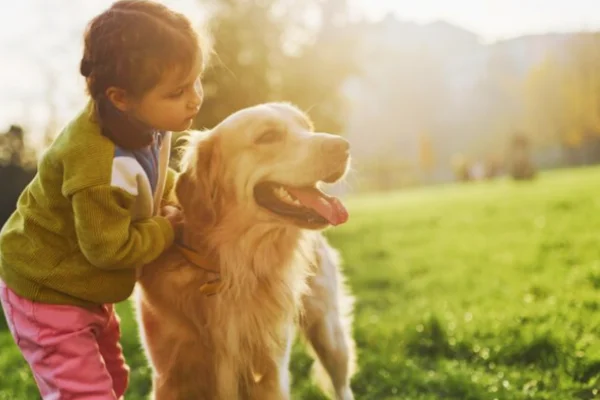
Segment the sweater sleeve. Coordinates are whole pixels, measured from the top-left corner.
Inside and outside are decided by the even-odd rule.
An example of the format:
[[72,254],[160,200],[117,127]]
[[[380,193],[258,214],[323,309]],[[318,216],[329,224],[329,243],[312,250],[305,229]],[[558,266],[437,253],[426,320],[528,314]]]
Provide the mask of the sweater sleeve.
[[135,268],[153,261],[167,248],[173,243],[174,237],[173,229],[166,218],[158,216],[136,221],[132,221],[130,210],[135,197],[120,188],[107,185],[96,185],[79,191],[73,194],[72,200],[77,238],[80,247],[84,255],[92,265],[102,269],[122,269]]

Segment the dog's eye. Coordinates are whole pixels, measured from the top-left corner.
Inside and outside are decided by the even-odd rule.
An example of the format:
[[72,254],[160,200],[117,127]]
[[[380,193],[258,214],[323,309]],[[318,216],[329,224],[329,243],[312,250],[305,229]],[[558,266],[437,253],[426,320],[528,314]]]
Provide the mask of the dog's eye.
[[269,129],[260,135],[255,141],[256,144],[266,144],[273,143],[279,140],[282,136],[281,131],[280,131],[273,129]]

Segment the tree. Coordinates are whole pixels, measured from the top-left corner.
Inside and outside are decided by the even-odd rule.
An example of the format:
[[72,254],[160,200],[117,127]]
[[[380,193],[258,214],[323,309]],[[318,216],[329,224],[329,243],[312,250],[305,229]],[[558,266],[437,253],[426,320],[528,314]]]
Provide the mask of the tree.
[[312,3],[316,14],[320,15],[320,25],[316,28],[305,27],[304,31],[308,39],[294,50],[283,57],[283,65],[278,94],[278,98],[291,100],[303,109],[308,111],[319,130],[335,133],[342,132],[348,108],[341,90],[350,77],[359,73],[359,54],[356,50],[360,41],[360,27],[349,21],[346,0],[327,0]]
[[423,172],[431,172],[435,165],[435,156],[433,146],[430,135],[426,133],[422,133],[419,136],[419,155],[420,167]]
[[564,52],[551,54],[539,65],[531,71],[525,82],[525,96],[526,100],[525,125],[533,134],[539,143],[561,143],[565,148],[578,149],[591,140],[595,141],[600,138],[600,34],[585,34],[573,35],[565,47]]
[[0,185],[2,188],[2,196],[0,196],[0,227],[3,225],[15,208],[17,200],[23,189],[33,177],[34,173],[34,154],[25,144],[25,135],[23,130],[20,126],[12,125],[7,132],[0,134]]
[[526,79],[524,87],[525,108],[524,117],[524,125],[528,131],[533,133],[533,136],[538,144],[560,143],[561,141],[575,147],[580,141],[579,132],[567,139],[565,135],[568,124],[568,110],[570,106],[566,104],[567,91],[565,77],[563,68],[555,57],[549,56],[541,63],[530,71]]
[[[251,2],[243,2],[232,0],[211,0],[214,11],[208,28],[214,38],[214,52],[211,63],[204,77],[205,101],[196,121],[196,127],[211,128],[234,111],[266,101],[290,101],[309,112],[318,129],[339,132],[343,124],[344,110],[341,89],[348,76],[355,71],[352,46],[347,42],[356,38],[347,34],[351,30],[346,14],[346,0],[303,1],[266,0]],[[309,15],[315,15],[316,26],[307,23]]]

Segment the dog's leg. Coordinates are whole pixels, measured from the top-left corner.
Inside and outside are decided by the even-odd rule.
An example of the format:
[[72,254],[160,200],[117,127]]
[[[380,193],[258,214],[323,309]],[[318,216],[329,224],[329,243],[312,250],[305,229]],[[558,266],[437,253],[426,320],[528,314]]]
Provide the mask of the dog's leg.
[[[172,354],[167,355],[171,360],[162,365],[169,366],[164,370],[162,374],[155,372],[153,375],[153,382],[152,386],[153,400],[186,400],[190,399],[199,400],[209,400],[222,399],[217,396],[213,366],[208,351],[195,346],[194,343],[181,343],[176,341],[173,337],[170,341]],[[189,354],[195,354],[197,359],[190,359]],[[221,397],[224,399],[230,398],[228,397]]]
[[240,399],[239,374],[238,362],[229,355],[220,355],[217,367],[217,381],[218,395],[217,399],[221,400],[236,399]]
[[286,343],[285,351],[279,365],[279,385],[282,391],[286,394],[288,399],[291,395],[290,390],[291,381],[290,383],[290,373],[289,369],[291,358],[292,348],[295,335],[295,326],[290,323],[287,336]]
[[291,320],[286,328],[281,342],[283,345],[280,349],[279,354],[274,358],[266,355],[256,359],[256,374],[254,377],[254,384],[250,385],[248,398],[251,400],[287,400],[291,399],[290,386],[290,377],[289,366],[291,357],[292,347],[295,335],[295,326]]
[[[274,362],[270,362],[267,367],[263,361],[261,368],[261,373],[254,376],[255,382],[248,389],[248,400],[290,400],[289,385],[289,379],[287,371],[282,373],[277,367]],[[285,380],[288,386],[284,388],[282,380]]]
[[[352,363],[352,349],[353,345],[352,340],[343,329],[343,325],[338,315],[331,315],[314,324],[304,332],[311,346],[317,355],[320,362],[330,378],[335,394],[337,400],[353,400],[353,395],[350,386],[350,380],[353,368]],[[323,377],[317,366],[316,379],[321,382],[320,386],[325,390],[331,386],[322,382]]]
[[196,384],[196,382],[193,378],[198,377],[198,374],[187,381],[169,382],[170,383],[163,382],[162,383],[158,377],[153,378],[152,400],[186,400],[190,399],[199,400],[213,400],[217,399],[216,393],[213,389],[202,384]]
[[310,278],[309,283],[312,293],[304,297],[304,313],[301,324],[305,335],[321,364],[317,366],[317,379],[324,390],[328,391],[331,386],[322,380],[324,373],[318,371],[319,366],[324,368],[330,379],[337,400],[352,400],[353,396],[350,386],[350,380],[355,368],[355,344],[351,335],[351,328],[352,320],[351,315],[352,299],[346,292],[343,286],[337,255],[327,244],[323,238],[319,251],[318,264],[314,276]]

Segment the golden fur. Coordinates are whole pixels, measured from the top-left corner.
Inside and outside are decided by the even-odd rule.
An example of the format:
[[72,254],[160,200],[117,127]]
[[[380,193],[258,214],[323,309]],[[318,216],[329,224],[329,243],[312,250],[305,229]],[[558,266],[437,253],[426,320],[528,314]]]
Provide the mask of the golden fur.
[[[194,132],[186,144],[175,192],[186,218],[182,241],[204,257],[212,271],[192,264],[174,246],[143,270],[136,293],[136,305],[143,345],[153,370],[153,398],[158,400],[245,399],[265,400],[290,398],[288,368],[292,343],[298,325],[320,361],[332,392],[336,399],[349,400],[353,398],[349,383],[355,366],[354,343],[351,336],[352,297],[347,293],[339,267],[337,252],[330,247],[320,232],[321,226],[306,226],[270,212],[258,206],[253,197],[254,185],[266,179],[290,185],[304,186],[334,175],[334,179],[341,179],[348,168],[349,158],[323,152],[323,141],[344,140],[331,135],[314,133],[309,118],[293,106],[281,103],[268,103],[242,110],[229,117],[210,132]],[[284,135],[276,143],[260,145],[256,138],[272,129]],[[216,295],[208,296],[200,291],[202,285],[221,277],[221,289]]]

